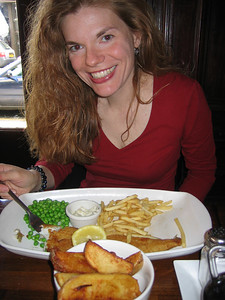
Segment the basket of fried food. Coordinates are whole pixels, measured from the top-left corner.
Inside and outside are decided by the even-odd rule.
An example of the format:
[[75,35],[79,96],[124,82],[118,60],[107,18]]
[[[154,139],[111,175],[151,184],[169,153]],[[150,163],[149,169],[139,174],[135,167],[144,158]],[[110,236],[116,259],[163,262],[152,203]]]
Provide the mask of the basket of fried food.
[[50,257],[54,270],[54,280],[58,295],[58,300],[69,300],[78,299],[89,300],[100,299],[123,300],[136,299],[140,300],[149,299],[149,297],[154,280],[154,270],[151,262],[145,254],[133,245],[114,240],[102,240],[94,241],[89,240],[88,242],[80,244],[68,250],[67,252],[56,249],[51,249]]

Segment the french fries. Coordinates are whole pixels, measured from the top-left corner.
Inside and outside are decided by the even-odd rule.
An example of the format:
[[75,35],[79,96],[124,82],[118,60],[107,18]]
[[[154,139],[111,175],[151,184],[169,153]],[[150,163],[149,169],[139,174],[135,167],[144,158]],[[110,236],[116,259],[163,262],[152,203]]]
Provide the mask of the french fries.
[[[125,259],[119,257],[114,253],[108,251],[92,241],[88,241],[82,253],[62,252],[58,250],[51,250],[50,258],[56,271],[59,270],[60,272],[55,274],[55,277],[61,289],[58,291],[58,300],[85,299],[85,300],[104,299],[118,300],[121,299],[134,299],[141,294],[138,281],[131,276],[143,268],[143,257],[141,251],[138,252],[131,255]],[[87,265],[90,265],[90,270],[94,270],[95,273],[89,272]],[[78,266],[80,264],[83,266]]]
[[98,219],[98,225],[103,227],[107,235],[107,236],[114,235],[127,235],[127,243],[130,243],[133,236],[138,237],[155,238],[148,234],[145,228],[151,225],[151,221],[153,217],[164,212],[172,209],[172,201],[152,200],[151,202],[148,198],[140,199],[135,194],[125,198],[121,200],[112,201],[107,205],[101,202],[102,211]]
[[178,218],[175,218],[174,220],[179,230],[181,235],[182,247],[185,248],[186,246],[186,237],[182,226]]

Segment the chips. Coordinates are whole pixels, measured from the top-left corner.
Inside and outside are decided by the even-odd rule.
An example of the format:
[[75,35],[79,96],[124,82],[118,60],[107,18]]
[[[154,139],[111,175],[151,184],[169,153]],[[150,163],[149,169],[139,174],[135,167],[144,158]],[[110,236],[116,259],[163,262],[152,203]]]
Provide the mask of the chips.
[[89,240],[86,244],[84,249],[85,257],[91,267],[95,269],[98,273],[108,274],[112,273],[131,274],[132,274],[134,266],[132,263],[122,258],[117,256],[115,253],[107,251],[99,245]]
[[116,234],[125,235],[127,236],[127,242],[130,243],[132,237],[146,237],[153,238],[145,229],[151,225],[151,221],[153,217],[164,212],[172,209],[172,200],[165,202],[161,200],[149,200],[148,198],[140,199],[135,194],[125,198],[121,200],[114,200],[110,201],[108,205],[105,205],[104,202],[101,202],[101,207],[102,211],[98,219],[98,225],[104,228],[107,236]]
[[143,257],[141,251],[134,253],[125,259],[118,256],[113,252],[110,252],[94,242],[88,241],[85,246],[84,252],[63,252],[52,249],[50,257],[55,270],[60,272],[54,275],[60,287],[58,295],[58,300],[85,299],[85,300],[102,299],[109,299],[113,300],[124,299],[136,299],[141,293],[138,280],[131,276],[135,274],[143,268]]

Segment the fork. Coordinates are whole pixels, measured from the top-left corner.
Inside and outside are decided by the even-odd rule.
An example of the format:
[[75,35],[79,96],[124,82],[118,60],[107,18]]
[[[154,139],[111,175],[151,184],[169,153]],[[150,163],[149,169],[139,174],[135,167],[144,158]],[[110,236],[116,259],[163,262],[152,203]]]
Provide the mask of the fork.
[[45,225],[45,224],[39,217],[32,213],[29,209],[14,193],[9,189],[8,193],[17,203],[18,204],[26,211],[29,217],[29,221],[31,226],[38,232],[40,232],[42,229],[41,225]]

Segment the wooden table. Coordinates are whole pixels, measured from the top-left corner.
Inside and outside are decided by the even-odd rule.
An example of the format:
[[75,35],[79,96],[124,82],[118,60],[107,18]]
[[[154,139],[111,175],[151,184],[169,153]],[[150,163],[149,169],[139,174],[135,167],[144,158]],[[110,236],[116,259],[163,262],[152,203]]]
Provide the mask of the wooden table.
[[[44,300],[53,300],[58,298],[53,284],[52,267],[49,261],[26,257],[11,253],[2,247],[0,247],[0,300],[35,300],[39,299]],[[199,252],[193,254],[181,257],[152,261],[155,271],[155,279],[150,298],[150,300],[160,300],[169,299],[174,300],[181,299],[181,296],[178,283],[173,265],[173,261],[179,259],[192,260],[199,259]],[[225,206],[224,201],[218,204],[220,208],[218,211],[216,201],[212,204],[206,204],[212,218],[214,226],[220,225],[224,226],[225,216],[224,218]],[[7,204],[7,202],[2,202],[0,198],[0,212]],[[1,228],[0,230],[5,230]]]

